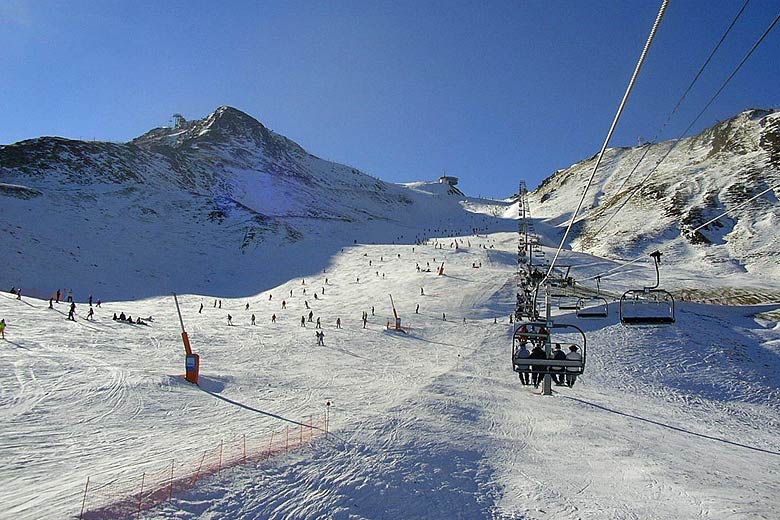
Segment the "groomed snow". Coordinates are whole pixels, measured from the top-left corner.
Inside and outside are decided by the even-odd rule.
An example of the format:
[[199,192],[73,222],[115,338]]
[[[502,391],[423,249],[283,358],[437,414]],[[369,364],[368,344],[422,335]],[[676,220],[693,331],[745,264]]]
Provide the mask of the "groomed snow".
[[[680,302],[675,327],[629,329],[618,324],[614,302],[608,320],[586,321],[564,314],[558,319],[581,325],[588,334],[588,366],[573,389],[556,387],[550,398],[520,385],[510,366],[510,315],[515,307],[516,234],[494,233],[481,237],[465,237],[457,250],[450,248],[452,237],[438,240],[444,246],[355,245],[338,252],[316,269],[301,273],[279,263],[275,276],[289,281],[250,298],[222,299],[222,309],[212,306],[219,295],[180,294],[184,321],[195,351],[201,355],[202,389],[182,382],[183,351],[172,297],[104,302],[93,323],[84,320],[88,306],[79,302],[77,322],[65,321],[66,303],[49,310],[46,301],[0,293],[0,315],[9,324],[0,354],[0,515],[10,519],[71,518],[78,515],[86,476],[101,480],[186,458],[245,435],[260,436],[284,424],[276,416],[296,420],[323,412],[326,399],[332,400],[331,435],[291,454],[223,472],[142,517],[160,519],[342,518],[347,519],[458,518],[569,519],[774,518],[780,505],[780,394],[780,325],[751,317],[765,307],[726,307]],[[644,284],[652,272],[646,263],[621,271],[606,282],[610,291]],[[583,279],[617,264],[582,254],[565,253],[563,260],[576,265]],[[322,320],[326,346],[315,346],[314,323],[299,326],[305,300]],[[391,292],[409,335],[387,332]],[[110,320],[113,312],[155,318],[151,326],[132,326]],[[665,271],[670,280],[686,279],[695,286],[696,272]],[[360,318],[363,310],[370,314],[364,330]],[[434,273],[443,260],[447,276]],[[253,312],[259,325],[248,324]],[[225,323],[229,312],[236,326]],[[339,316],[344,329],[334,329]]]

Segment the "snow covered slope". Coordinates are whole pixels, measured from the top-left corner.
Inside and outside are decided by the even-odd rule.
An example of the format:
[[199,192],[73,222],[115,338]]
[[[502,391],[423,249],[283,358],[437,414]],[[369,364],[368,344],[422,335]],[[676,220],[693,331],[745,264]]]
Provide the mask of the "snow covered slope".
[[[761,280],[780,281],[780,188],[776,188],[752,203],[694,234],[693,229],[726,210],[731,209],[767,188],[780,185],[780,111],[748,110],[695,136],[681,140],[647,144],[633,148],[609,149],[597,173],[573,232],[571,243],[575,248],[603,256],[629,258],[660,248],[668,262],[693,265],[711,274],[753,273],[755,284],[760,286]],[[594,157],[557,172],[542,183],[531,195],[532,215],[554,225],[565,226],[574,210],[595,162]],[[609,220],[637,185],[662,160],[644,188],[632,198],[614,219]]]
[[[430,189],[413,189],[383,182],[353,168],[316,158],[292,141],[265,128],[260,122],[233,108],[223,106],[202,120],[180,123],[174,128],[157,128],[128,143],[83,142],[53,137],[44,137],[0,147],[0,232],[4,237],[0,260],[5,267],[0,273],[0,288],[22,287],[26,294],[46,297],[58,288],[73,288],[81,302],[91,293],[97,298],[129,298],[165,294],[173,290],[232,295],[249,295],[286,280],[287,273],[300,272],[312,256],[324,259],[353,241],[414,242],[420,235],[458,219],[468,231],[497,219],[465,212],[461,206],[463,194],[439,191],[439,184],[429,183]],[[274,264],[282,263],[291,270],[281,272]],[[302,237],[313,239],[303,246]]]
[[[582,326],[588,334],[588,367],[573,389],[556,387],[554,397],[537,396],[531,387],[522,387],[510,367],[508,315],[513,311],[516,237],[512,232],[463,237],[459,249],[450,248],[451,238],[420,246],[384,244],[351,246],[307,270],[318,274],[304,281],[297,277],[249,298],[222,299],[222,308],[214,308],[213,299],[196,294],[179,295],[193,348],[202,356],[202,388],[184,384],[178,321],[171,297],[105,302],[93,321],[83,321],[86,305],[79,305],[77,322],[64,320],[65,304],[49,310],[45,301],[0,295],[0,315],[10,323],[0,353],[0,517],[21,520],[77,517],[87,476],[93,485],[168,470],[172,461],[195,459],[222,440],[227,447],[323,409],[326,398],[332,402],[332,435],[300,451],[223,472],[141,517],[167,519],[564,519],[773,518],[778,507],[780,400],[780,325],[750,317],[762,308],[719,307],[685,302],[679,306],[677,327],[627,329],[618,324],[613,303],[608,320],[586,321],[564,314],[556,319]],[[307,301],[324,325],[325,347],[315,346],[313,323],[300,327]],[[387,332],[384,325],[392,316],[388,295],[392,294],[409,335]],[[596,270],[615,264],[583,254],[567,252],[564,259]],[[113,322],[114,311],[155,318],[149,327]],[[645,275],[641,270],[608,280],[611,287],[634,284]],[[445,262],[446,277],[415,269]],[[359,319],[364,310],[369,316],[366,329]],[[260,325],[249,325],[254,312]],[[225,324],[230,312],[236,326]]]

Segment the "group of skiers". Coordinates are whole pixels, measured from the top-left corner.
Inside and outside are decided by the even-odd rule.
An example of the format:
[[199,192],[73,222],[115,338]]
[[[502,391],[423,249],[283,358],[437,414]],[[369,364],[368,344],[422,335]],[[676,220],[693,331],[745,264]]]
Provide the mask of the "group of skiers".
[[[530,366],[531,371],[530,380],[528,371],[529,365],[522,365],[522,359],[548,359],[547,355],[543,347],[544,342],[535,342],[530,353],[526,343],[521,343],[515,354],[515,360],[518,364],[520,381],[524,385],[533,384],[537,389],[545,374],[545,367],[537,365]],[[552,367],[551,371],[556,372],[551,375],[552,379],[556,386],[561,386],[565,385],[571,388],[574,384],[580,369],[574,368]],[[582,361],[582,356],[577,345],[570,345],[568,353],[564,353],[560,344],[556,343],[550,359],[557,360]]]

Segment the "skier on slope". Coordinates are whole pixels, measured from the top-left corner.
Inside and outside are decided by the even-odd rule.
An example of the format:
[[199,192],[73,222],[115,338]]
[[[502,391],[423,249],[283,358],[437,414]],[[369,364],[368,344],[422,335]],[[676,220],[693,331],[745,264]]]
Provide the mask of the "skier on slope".
[[230,327],[231,326],[233,325],[232,321],[232,317],[229,313],[227,316],[227,323]]
[[0,319],[0,339],[5,339],[4,332],[6,327],[6,323],[4,318],[2,319]]

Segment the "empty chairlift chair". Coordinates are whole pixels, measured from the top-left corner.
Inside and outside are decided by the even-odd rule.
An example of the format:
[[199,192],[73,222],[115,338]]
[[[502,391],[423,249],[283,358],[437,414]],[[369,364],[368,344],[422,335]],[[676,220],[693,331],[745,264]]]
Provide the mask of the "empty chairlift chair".
[[673,296],[665,290],[644,288],[636,290],[630,290],[624,293],[620,301],[620,321],[625,325],[662,325],[675,323],[675,302]]
[[578,307],[576,311],[576,315],[578,318],[591,319],[600,319],[607,318],[609,310],[608,303],[605,298],[596,296],[597,297],[583,298],[578,299]]
[[662,289],[658,289],[660,278],[659,272],[660,252],[656,251],[650,255],[654,259],[657,278],[656,285],[627,291],[621,296],[619,309],[621,323],[625,325],[665,325],[675,323],[675,301],[671,293]]
[[[582,375],[585,369],[587,341],[585,334],[580,328],[573,325],[547,323],[540,321],[520,323],[513,334],[512,355],[512,362],[513,370],[519,374],[526,373],[538,373],[555,375],[563,373]],[[549,339],[551,345],[560,344],[565,353],[569,351],[570,346],[575,345],[582,358],[578,361],[571,360],[537,359],[522,358],[518,355],[521,345],[526,344],[529,351],[534,344],[539,344],[544,348]]]

